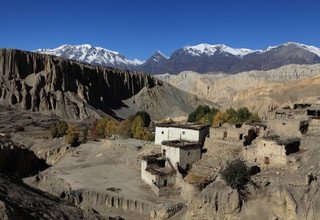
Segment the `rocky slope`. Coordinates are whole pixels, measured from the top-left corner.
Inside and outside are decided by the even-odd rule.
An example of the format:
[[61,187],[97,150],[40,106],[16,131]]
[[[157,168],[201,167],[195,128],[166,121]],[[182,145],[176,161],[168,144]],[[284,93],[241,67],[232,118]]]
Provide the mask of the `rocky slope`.
[[[140,105],[136,105],[136,109],[133,109],[123,103],[123,101],[132,98],[142,90],[146,92],[155,87],[162,87],[163,83],[156,79],[144,74],[85,64],[70,60],[64,59],[54,56],[10,49],[0,49],[0,104],[7,106],[16,106],[25,110],[38,111],[45,113],[54,114],[61,117],[74,119],[95,118],[105,114],[118,118],[117,111],[124,108],[128,114],[132,114],[139,109]],[[152,117],[153,110],[167,112],[171,112],[162,106],[158,105],[148,109]],[[190,103],[183,101],[183,109],[187,106],[186,111],[194,108]],[[162,90],[161,96],[172,96],[167,90]],[[174,90],[179,94],[186,94],[180,90]],[[189,96],[197,102],[196,95]],[[169,106],[176,102],[173,99]]]
[[183,72],[177,75],[171,75],[167,74],[161,75],[157,75],[160,79],[168,82],[176,87],[191,93],[196,94],[200,97],[219,104],[226,107],[232,106],[236,107],[243,106],[247,106],[256,111],[264,113],[275,107],[291,103],[306,98],[320,95],[316,88],[319,86],[317,76],[320,76],[320,64],[313,65],[288,65],[277,69],[266,71],[253,71],[245,72],[233,75],[221,74],[200,74],[193,72]]
[[293,42],[288,42],[277,46],[271,46],[265,49],[259,50],[254,50],[242,48],[232,48],[222,44],[213,45],[207,44],[201,44],[193,46],[188,46],[175,50],[169,58],[158,51],[144,62],[136,60],[129,60],[117,52],[110,51],[99,47],[95,47],[88,45],[76,45],[74,46],[66,45],[53,49],[40,49],[35,51],[41,53],[51,54],[88,63],[95,64],[150,73],[155,74],[161,74],[165,73],[176,74],[182,71],[195,71],[201,73],[216,72],[220,72],[232,74],[252,70],[269,70],[290,64],[311,64],[320,63],[320,49],[316,47]]

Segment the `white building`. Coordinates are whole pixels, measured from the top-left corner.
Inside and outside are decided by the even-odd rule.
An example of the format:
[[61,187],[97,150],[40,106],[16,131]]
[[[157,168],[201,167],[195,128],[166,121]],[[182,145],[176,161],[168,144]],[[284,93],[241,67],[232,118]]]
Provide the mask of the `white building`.
[[161,145],[163,141],[183,140],[188,141],[198,142],[203,144],[205,140],[205,139],[209,134],[209,125],[198,124],[194,123],[181,124],[173,123],[159,123],[161,124],[156,124],[155,135],[155,144],[157,145]]
[[143,157],[141,163],[141,179],[150,186],[152,191],[158,196],[162,196],[178,194],[180,193],[180,188],[174,186],[175,182],[176,175],[176,171],[170,163],[167,158],[164,157],[160,154],[153,155],[148,155]]
[[174,140],[176,141],[163,141],[162,144],[162,155],[167,158],[170,163],[171,164],[172,164],[174,168],[178,170],[182,168],[184,171],[188,171],[191,167],[192,164],[198,160],[202,158],[201,157],[202,144],[198,142],[194,142],[178,140]]

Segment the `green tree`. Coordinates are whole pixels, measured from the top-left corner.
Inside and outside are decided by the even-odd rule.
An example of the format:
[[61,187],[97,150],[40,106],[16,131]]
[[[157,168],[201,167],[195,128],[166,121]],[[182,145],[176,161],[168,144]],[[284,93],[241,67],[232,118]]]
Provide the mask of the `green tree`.
[[152,140],[153,137],[152,136],[151,132],[148,132],[143,126],[143,121],[141,117],[140,116],[136,116],[132,124],[131,131],[133,139],[134,138],[144,140]]
[[244,122],[248,120],[250,118],[251,114],[249,110],[245,107],[241,107],[243,108],[239,108],[237,111],[237,114],[240,122]]
[[135,116],[135,117],[140,116],[142,118],[143,122],[143,127],[147,127],[149,126],[151,122],[151,118],[149,114],[147,112],[143,111],[140,111],[136,113]]

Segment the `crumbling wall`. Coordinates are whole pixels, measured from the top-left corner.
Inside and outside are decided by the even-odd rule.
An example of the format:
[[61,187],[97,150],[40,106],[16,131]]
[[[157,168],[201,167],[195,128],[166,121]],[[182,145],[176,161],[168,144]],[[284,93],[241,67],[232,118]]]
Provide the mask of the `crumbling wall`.
[[280,136],[297,137],[301,137],[302,135],[302,126],[305,126],[307,122],[302,120],[296,119],[289,119],[291,120],[283,119],[272,119],[268,120],[268,130],[269,130]]
[[246,148],[243,153],[244,153],[244,157],[248,160],[252,162],[254,162],[260,165],[285,166],[287,162],[286,154],[286,150],[284,145],[279,145],[276,141],[272,140],[267,140],[260,138],[254,141],[254,146]]

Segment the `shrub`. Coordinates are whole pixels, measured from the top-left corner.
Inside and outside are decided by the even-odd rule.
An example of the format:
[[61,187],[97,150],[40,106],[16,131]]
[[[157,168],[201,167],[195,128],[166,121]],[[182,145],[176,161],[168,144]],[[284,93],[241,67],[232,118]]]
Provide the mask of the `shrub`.
[[70,126],[67,131],[66,142],[72,146],[73,147],[78,146],[79,144],[79,130],[78,128],[74,126]]
[[118,125],[116,129],[116,132],[119,136],[124,137],[130,137],[132,136],[131,132],[132,122],[128,119],[121,121]]
[[51,137],[54,138],[58,137],[58,130],[56,126],[55,125],[51,127],[50,130]]
[[105,136],[109,136],[117,134],[116,133],[117,126],[119,125],[119,122],[112,119],[108,121],[105,128]]
[[65,135],[68,129],[68,125],[65,121],[61,121],[56,124],[56,125],[58,133],[58,137],[61,137]]
[[20,132],[25,131],[25,127],[21,126],[17,126],[16,128],[15,126],[15,131]]
[[102,137],[100,138],[106,137],[105,131],[108,123],[111,120],[108,118],[102,118],[98,120],[95,127],[96,129],[96,130],[98,137]]
[[68,124],[66,122],[62,121],[59,122],[55,124],[57,125],[52,126],[50,129],[51,136],[52,138],[61,137],[65,135],[67,131],[68,128]]
[[147,127],[149,126],[151,122],[151,118],[149,114],[147,112],[143,111],[140,111],[136,113],[135,116],[135,117],[140,116],[142,118],[143,122],[143,127]]
[[227,164],[226,168],[220,172],[222,179],[231,187],[238,190],[243,190],[245,189],[247,184],[250,180],[249,169],[248,167],[243,160],[239,159],[237,159]]

